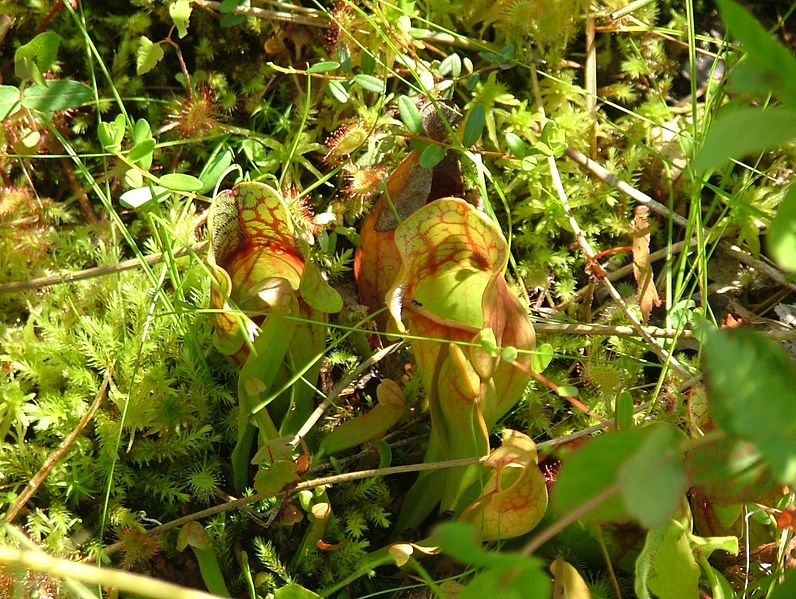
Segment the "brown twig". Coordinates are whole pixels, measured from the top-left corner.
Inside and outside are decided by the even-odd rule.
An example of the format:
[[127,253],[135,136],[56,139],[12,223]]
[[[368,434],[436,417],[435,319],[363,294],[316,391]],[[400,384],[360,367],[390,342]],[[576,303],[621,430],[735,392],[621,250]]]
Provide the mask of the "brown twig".
[[[645,331],[637,317],[633,314],[617,290],[608,279],[604,277],[602,284],[629,320],[632,326],[649,345],[652,351],[660,358],[671,366],[684,380],[691,378],[690,372],[680,364],[678,360],[670,353],[668,353],[658,344],[656,340]],[[576,236],[578,243],[587,257],[591,259],[595,253],[588,242],[572,212],[558,170],[555,157],[550,155],[548,161],[552,180],[560,202],[566,214],[572,230]],[[539,87],[536,69],[531,69],[531,76],[534,95],[536,99],[537,108],[544,117],[544,108]],[[581,154],[586,161],[594,162],[589,159]]]
[[[111,265],[95,267],[79,271],[71,272],[4,284],[0,284],[0,294],[36,289],[108,275],[140,267],[142,261],[136,258]],[[199,242],[187,247],[181,248],[175,251],[171,255],[176,258],[200,252],[207,248],[208,242]],[[144,262],[150,265],[156,264],[164,260],[164,253],[157,253],[144,257]]]
[[[279,21],[318,27],[326,27],[330,24],[328,17],[321,11],[280,2],[278,6],[289,8],[291,12],[254,7],[240,6],[233,8],[232,13],[239,15]],[[209,0],[191,0],[191,3],[207,10],[221,12],[221,2]]]
[[65,456],[69,449],[97,411],[107,391],[110,382],[112,371],[112,365],[106,371],[102,383],[95,396],[94,400],[82,417],[75,428],[48,457],[38,471],[31,479],[26,487],[6,514],[4,518],[4,523],[11,523],[45,480],[54,466]]

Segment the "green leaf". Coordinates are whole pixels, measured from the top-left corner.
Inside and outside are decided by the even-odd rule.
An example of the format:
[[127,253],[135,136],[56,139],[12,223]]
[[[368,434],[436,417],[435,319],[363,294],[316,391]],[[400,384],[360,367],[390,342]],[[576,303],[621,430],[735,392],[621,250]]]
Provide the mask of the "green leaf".
[[[618,482],[618,470],[642,446],[650,434],[649,428],[635,428],[630,430],[606,433],[593,439],[581,446],[565,459],[552,492],[552,504],[560,515],[566,514],[603,492]],[[631,516],[618,492],[586,514],[584,520],[627,521]]]
[[46,82],[46,84],[33,84],[23,92],[22,105],[30,109],[47,114],[81,106],[93,100],[94,96],[92,89],[81,82],[65,79]]
[[20,80],[41,80],[42,73],[48,70],[56,59],[61,39],[59,35],[51,31],[46,31],[37,35],[31,40],[17,49],[14,56],[15,74]]
[[120,196],[119,200],[122,206],[131,209],[137,209],[152,203],[161,201],[167,197],[170,192],[168,189],[157,185],[138,187],[127,191]]
[[425,147],[421,153],[419,161],[420,166],[427,169],[431,169],[438,165],[445,157],[445,148],[436,144],[430,144]]
[[127,157],[130,162],[136,163],[144,159],[149,155],[149,165],[142,167],[146,169],[151,165],[151,159],[155,146],[155,141],[153,138],[149,138],[137,143],[128,153]]
[[768,229],[768,247],[772,257],[783,268],[790,271],[796,271],[796,187],[791,185],[785,197],[778,207],[777,212]]
[[[728,0],[718,0],[720,11],[731,35],[739,39],[751,63],[744,69],[747,74],[753,74],[754,85],[746,86],[746,91],[754,91],[762,95],[771,91],[791,107],[796,107],[796,60],[790,50],[780,43],[745,9],[735,2]],[[737,74],[733,73],[733,81]]]
[[160,176],[160,182],[163,186],[176,191],[183,191],[194,192],[199,190],[204,186],[201,180],[193,176],[181,173],[172,173]]
[[754,443],[771,468],[774,475],[781,483],[791,486],[796,485],[796,446],[793,441],[796,437],[796,412],[793,408],[793,398],[796,387],[796,367],[776,343],[751,330],[739,329],[731,331],[719,330],[709,335],[704,347],[705,369],[710,412],[715,422],[728,433],[748,440]]
[[757,108],[748,108],[730,107],[721,111],[708,132],[702,147],[693,165],[696,172],[703,172],[721,166],[731,159],[738,159],[783,144],[796,137],[796,110],[781,108],[772,108],[764,111]]
[[192,9],[191,4],[189,0],[177,0],[169,4],[169,14],[177,29],[179,38],[182,39],[187,35],[187,29]]
[[686,532],[673,520],[649,531],[644,547],[636,562],[635,590],[638,597],[642,599],[650,599],[650,590],[661,599],[681,599],[685,597],[697,597],[700,569],[693,555]]
[[506,132],[505,137],[506,143],[512,155],[521,159],[527,155],[527,144],[519,136],[511,132]]
[[531,369],[538,374],[544,371],[553,359],[554,353],[553,346],[548,343],[543,343],[545,344],[538,345],[535,351],[532,355]]
[[340,67],[340,63],[336,61],[322,61],[312,65],[307,69],[307,73],[324,73],[332,71],[337,69]]
[[18,88],[13,86],[0,86],[0,121],[1,121],[12,115],[20,107],[20,92]]
[[136,122],[134,127],[133,134],[133,143],[138,144],[146,139],[151,137],[151,127],[146,119],[140,117]]
[[668,425],[653,425],[647,429],[648,435],[642,446],[620,467],[617,473],[621,486],[620,492],[629,513],[637,519],[643,527],[650,528],[661,525],[669,519],[679,505],[687,488],[687,483],[680,445],[685,437],[675,428]]
[[140,37],[140,44],[136,54],[136,73],[139,75],[145,74],[154,68],[164,57],[164,51],[161,45],[153,42],[145,36]]
[[231,150],[225,149],[214,156],[207,162],[199,176],[200,180],[203,182],[203,186],[198,192],[205,193],[214,188],[219,180],[224,174],[229,166],[232,164],[233,154]]
[[421,115],[414,102],[406,96],[400,96],[397,101],[399,113],[404,124],[409,131],[417,135],[423,135],[425,132]]
[[617,428],[622,429],[632,428],[633,424],[633,411],[634,405],[632,395],[627,391],[623,391],[615,398],[614,417],[616,422]]
[[769,597],[769,599],[790,599],[796,596],[796,570],[790,570],[785,573],[782,583],[776,586]]
[[102,145],[106,150],[113,151],[117,151],[121,148],[121,143],[124,137],[126,125],[125,116],[121,113],[116,116],[113,122],[101,122],[98,128],[98,136]]
[[371,75],[361,74],[357,74],[354,78],[354,82],[365,90],[375,93],[382,94],[385,88],[385,81]]
[[443,77],[449,74],[453,77],[456,78],[460,76],[462,67],[462,62],[461,57],[455,53],[446,57],[440,64],[438,68],[438,73]]
[[467,118],[462,135],[462,143],[464,147],[469,147],[475,144],[481,136],[485,123],[485,110],[483,104],[476,104],[470,112]]
[[348,90],[341,81],[335,80],[331,80],[328,84],[328,89],[331,95],[340,102],[344,104],[348,102],[349,98]]
[[274,599],[319,599],[321,596],[303,587],[296,583],[292,583],[274,590]]

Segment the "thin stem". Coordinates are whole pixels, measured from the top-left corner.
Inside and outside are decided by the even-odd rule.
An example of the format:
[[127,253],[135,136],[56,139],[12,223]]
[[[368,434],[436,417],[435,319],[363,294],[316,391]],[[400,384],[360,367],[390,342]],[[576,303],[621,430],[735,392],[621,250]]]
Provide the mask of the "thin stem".
[[[640,321],[631,311],[617,290],[608,279],[603,278],[602,282],[609,294],[620,307],[632,325],[651,348],[665,363],[669,363],[683,379],[691,378],[691,373],[685,368],[678,361],[672,354],[667,352],[643,329]],[[571,228],[575,234],[579,244],[588,258],[592,259],[595,254],[573,214],[558,170],[555,157],[551,155],[547,157],[552,180],[561,204],[564,209]],[[531,72],[534,95],[536,99],[537,107],[543,117],[545,115],[535,67]]]
[[583,503],[555,522],[528,542],[523,549],[521,553],[525,555],[531,555],[537,551],[540,547],[553,538],[571,524],[575,522],[590,511],[609,499],[619,491],[620,487],[619,483],[614,483],[590,499]]

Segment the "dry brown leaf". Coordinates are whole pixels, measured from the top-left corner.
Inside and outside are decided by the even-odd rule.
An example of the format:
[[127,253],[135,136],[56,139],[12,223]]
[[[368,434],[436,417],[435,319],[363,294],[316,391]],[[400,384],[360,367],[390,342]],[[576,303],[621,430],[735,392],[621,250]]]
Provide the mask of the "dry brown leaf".
[[633,272],[637,285],[637,296],[644,323],[648,322],[650,314],[653,308],[658,306],[662,303],[654,283],[649,248],[650,238],[648,218],[649,208],[645,206],[637,206],[634,212],[632,253],[633,257]]

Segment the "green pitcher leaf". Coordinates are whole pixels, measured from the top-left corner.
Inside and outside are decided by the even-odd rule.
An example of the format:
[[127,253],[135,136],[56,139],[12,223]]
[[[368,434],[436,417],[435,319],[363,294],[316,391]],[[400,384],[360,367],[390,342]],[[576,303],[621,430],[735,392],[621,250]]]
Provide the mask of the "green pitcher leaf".
[[330,454],[354,447],[381,437],[405,415],[406,407],[403,393],[398,385],[390,379],[384,379],[377,388],[378,404],[365,414],[349,419],[338,426],[323,439],[320,446],[320,453],[325,454]]

